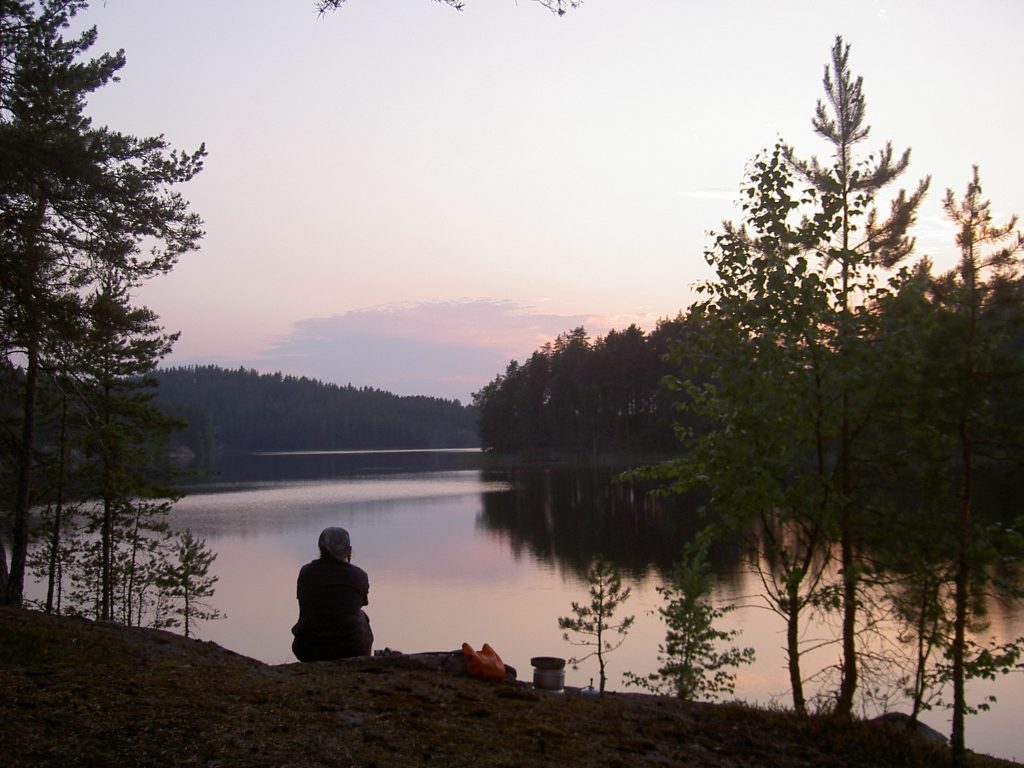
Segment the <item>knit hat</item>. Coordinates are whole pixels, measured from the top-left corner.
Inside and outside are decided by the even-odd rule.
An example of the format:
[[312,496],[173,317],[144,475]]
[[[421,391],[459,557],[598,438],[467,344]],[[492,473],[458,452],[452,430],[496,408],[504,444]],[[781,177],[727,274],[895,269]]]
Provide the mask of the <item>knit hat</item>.
[[339,527],[329,527],[324,529],[320,535],[318,543],[321,553],[328,555],[336,560],[341,561],[345,560],[350,555],[351,547],[350,535],[346,529]]

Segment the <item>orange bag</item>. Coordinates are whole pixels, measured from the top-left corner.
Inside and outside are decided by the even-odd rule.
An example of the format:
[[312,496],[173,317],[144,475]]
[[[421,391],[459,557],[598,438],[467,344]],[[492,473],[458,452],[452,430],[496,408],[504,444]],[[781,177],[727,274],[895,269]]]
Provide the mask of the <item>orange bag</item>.
[[486,642],[480,651],[476,651],[467,643],[463,643],[462,649],[466,659],[466,669],[469,676],[492,681],[499,681],[505,679],[505,665],[497,654]]

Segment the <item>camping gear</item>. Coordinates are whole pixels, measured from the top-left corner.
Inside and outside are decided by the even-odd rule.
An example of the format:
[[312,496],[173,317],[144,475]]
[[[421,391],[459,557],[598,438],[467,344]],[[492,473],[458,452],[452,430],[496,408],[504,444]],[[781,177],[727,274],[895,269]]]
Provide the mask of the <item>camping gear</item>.
[[468,643],[463,643],[462,649],[466,659],[466,671],[469,676],[492,681],[500,681],[505,679],[506,671],[505,666],[498,654],[486,642],[479,651],[474,650]]
[[564,673],[565,659],[554,657],[541,656],[531,658],[531,664],[534,668],[533,681],[534,687],[541,690],[562,691],[564,687],[565,671]]

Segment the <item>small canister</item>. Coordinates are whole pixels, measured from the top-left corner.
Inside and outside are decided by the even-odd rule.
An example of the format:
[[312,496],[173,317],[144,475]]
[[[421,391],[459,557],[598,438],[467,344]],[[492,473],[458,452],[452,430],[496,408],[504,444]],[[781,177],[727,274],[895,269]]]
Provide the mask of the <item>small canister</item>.
[[543,657],[531,657],[531,664],[534,668],[533,681],[535,689],[554,691],[562,691],[564,687],[565,674],[564,670],[565,659],[554,657]]

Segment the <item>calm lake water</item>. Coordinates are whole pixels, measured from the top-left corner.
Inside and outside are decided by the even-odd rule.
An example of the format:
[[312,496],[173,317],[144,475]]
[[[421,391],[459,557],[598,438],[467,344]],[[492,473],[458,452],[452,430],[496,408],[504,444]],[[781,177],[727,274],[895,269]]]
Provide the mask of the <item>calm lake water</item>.
[[[219,578],[214,603],[228,618],[199,625],[198,637],[272,664],[293,662],[290,629],[296,618],[295,579],[300,566],[317,556],[317,536],[324,527],[337,524],[351,531],[354,561],[368,572],[371,582],[369,613],[376,638],[375,647],[411,652],[440,651],[489,642],[525,681],[533,678],[529,658],[538,655],[571,656],[577,650],[563,640],[556,619],[570,614],[570,602],[586,600],[585,568],[596,552],[603,552],[625,571],[633,595],[621,611],[637,620],[622,646],[607,657],[610,690],[622,690],[625,670],[644,675],[657,669],[657,650],[665,629],[654,611],[662,602],[655,590],[698,525],[684,503],[662,507],[633,489],[610,483],[611,470],[558,469],[496,472],[479,470],[480,455],[471,451],[269,454],[240,457],[222,466],[218,481],[191,488],[172,514],[175,527],[191,527],[219,555],[213,567]],[[739,669],[736,699],[789,706],[782,622],[756,598],[761,584],[726,554],[714,553],[718,599],[747,605],[729,615],[727,624],[743,631],[739,643],[756,648],[757,664]],[[1024,758],[1024,741],[1018,705],[1024,695],[1024,675],[1018,673],[992,684],[972,683],[968,691],[974,702],[993,692],[1001,699],[991,710],[968,720],[968,744],[971,749],[1013,759]],[[1024,633],[1024,615],[1018,610],[993,614],[990,634],[1007,639]],[[567,685],[584,685],[597,676],[596,658],[566,672]],[[945,711],[925,714],[926,723],[946,734],[950,729]],[[831,646],[812,658],[822,666],[838,659],[838,649]],[[815,627],[815,636],[827,635],[826,627]]]

